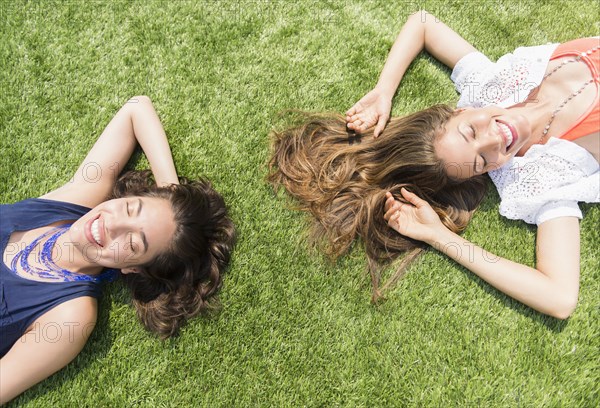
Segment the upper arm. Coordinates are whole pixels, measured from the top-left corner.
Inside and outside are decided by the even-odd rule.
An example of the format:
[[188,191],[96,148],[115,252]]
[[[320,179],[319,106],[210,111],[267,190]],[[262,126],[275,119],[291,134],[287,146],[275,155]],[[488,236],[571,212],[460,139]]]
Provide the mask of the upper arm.
[[45,198],[70,202],[89,207],[93,207],[106,200],[111,192],[117,178],[131,156],[137,144],[132,122],[132,114],[135,109],[143,109],[147,105],[151,103],[148,97],[138,96],[129,100],[116,114],[104,130],[84,159],[70,181],[59,188],[43,196]]
[[425,24],[425,49],[438,60],[447,66],[452,69],[461,58],[470,53],[478,50],[475,47],[448,26],[426,11],[422,10],[412,17],[415,18],[420,18],[422,23]]
[[55,307],[36,320],[31,331],[23,335],[0,361],[0,404],[9,401],[37,383],[45,379],[65,366],[76,357],[83,348],[95,325],[97,310],[97,304],[95,299],[86,296],[67,301]]
[[580,259],[580,244],[579,221],[578,217],[560,217],[546,221],[539,225],[537,233],[536,254],[536,268],[549,277],[560,286],[565,302],[572,303],[574,308],[577,301],[577,296],[579,289]]

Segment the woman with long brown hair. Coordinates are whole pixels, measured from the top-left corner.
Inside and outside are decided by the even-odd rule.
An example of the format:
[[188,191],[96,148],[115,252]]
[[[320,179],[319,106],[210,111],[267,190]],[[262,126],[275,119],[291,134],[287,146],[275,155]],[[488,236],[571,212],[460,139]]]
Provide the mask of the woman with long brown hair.
[[[6,402],[68,364],[83,348],[95,326],[100,284],[121,275],[131,291],[133,304],[143,325],[163,339],[175,335],[187,320],[215,308],[224,270],[229,262],[234,239],[234,228],[223,199],[206,180],[192,181],[178,177],[164,130],[149,98],[140,95],[129,100],[113,118],[85,158],[71,180],[59,188],[40,197],[1,206],[1,234],[3,254],[0,287],[0,403]],[[148,158],[152,171],[128,172],[118,177],[139,143]],[[49,324],[58,332],[46,337],[44,330]]]
[[[508,295],[541,312],[560,318],[569,317],[577,302],[579,275],[579,211],[577,201],[599,202],[598,162],[599,138],[598,103],[599,39],[592,38],[536,47],[521,48],[493,63],[455,32],[425,11],[411,15],[398,36],[376,86],[342,116],[312,116],[299,126],[275,134],[270,180],[276,186],[282,186],[299,201],[299,206],[314,216],[313,235],[334,257],[343,254],[358,236],[364,244],[369,260],[374,300],[401,276],[408,264],[428,245],[441,251]],[[537,267],[533,268],[515,263],[488,253],[457,235],[465,228],[485,193],[488,171],[497,186],[502,199],[501,213],[508,217],[538,224]],[[453,70],[452,78],[461,96],[457,109],[440,105],[400,118],[389,119],[392,98],[409,64],[423,48]],[[406,252],[406,256],[396,272],[384,286],[380,285],[380,266]],[[534,184],[530,175],[536,172],[541,175]],[[460,256],[466,252],[476,257]]]

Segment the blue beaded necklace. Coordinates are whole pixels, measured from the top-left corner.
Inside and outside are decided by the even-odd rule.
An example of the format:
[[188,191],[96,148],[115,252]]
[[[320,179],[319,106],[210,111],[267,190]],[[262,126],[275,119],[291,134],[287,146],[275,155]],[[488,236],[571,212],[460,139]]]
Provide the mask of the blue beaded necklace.
[[[39,236],[22,250],[18,252],[11,262],[11,270],[17,275],[17,264],[20,258],[20,265],[23,270],[32,275],[35,275],[41,278],[67,282],[76,281],[89,281],[93,282],[114,281],[118,275],[118,269],[108,269],[99,275],[94,276],[83,274],[74,273],[68,270],[60,268],[52,259],[52,250],[57,239],[67,231],[72,224],[65,224],[52,229]],[[43,245],[41,251],[38,255],[38,262],[44,265],[43,269],[33,266],[28,263],[28,259],[31,253],[41,240],[50,236]]]

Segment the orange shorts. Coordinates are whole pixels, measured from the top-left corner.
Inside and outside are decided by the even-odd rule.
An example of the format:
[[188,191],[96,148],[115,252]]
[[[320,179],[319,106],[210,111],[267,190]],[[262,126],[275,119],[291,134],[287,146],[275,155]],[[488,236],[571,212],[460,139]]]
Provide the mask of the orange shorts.
[[586,56],[581,56],[581,61],[585,62],[592,74],[596,88],[596,96],[592,104],[588,110],[582,114],[572,127],[565,132],[560,138],[571,141],[590,134],[597,133],[600,129],[600,115],[599,92],[598,88],[600,80],[600,37],[578,39],[564,43],[558,46],[552,55],[551,60],[562,57],[569,56],[577,56],[585,52]]

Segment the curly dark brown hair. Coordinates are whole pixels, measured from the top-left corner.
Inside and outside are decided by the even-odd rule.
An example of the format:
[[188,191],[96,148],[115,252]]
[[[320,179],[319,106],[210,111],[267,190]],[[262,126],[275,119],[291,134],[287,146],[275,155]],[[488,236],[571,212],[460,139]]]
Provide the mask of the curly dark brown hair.
[[141,265],[139,273],[123,275],[123,280],[131,291],[134,305],[139,318],[146,328],[164,339],[177,334],[180,328],[192,317],[215,310],[219,304],[216,295],[222,284],[223,274],[229,263],[235,240],[234,224],[228,216],[227,208],[221,195],[213,189],[207,180],[190,181],[185,178],[180,178],[180,184],[158,187],[154,181],[150,171],[129,171],[121,176],[114,187],[112,198],[135,196],[163,198],[170,203],[173,211],[176,228],[169,249],[145,265]]

